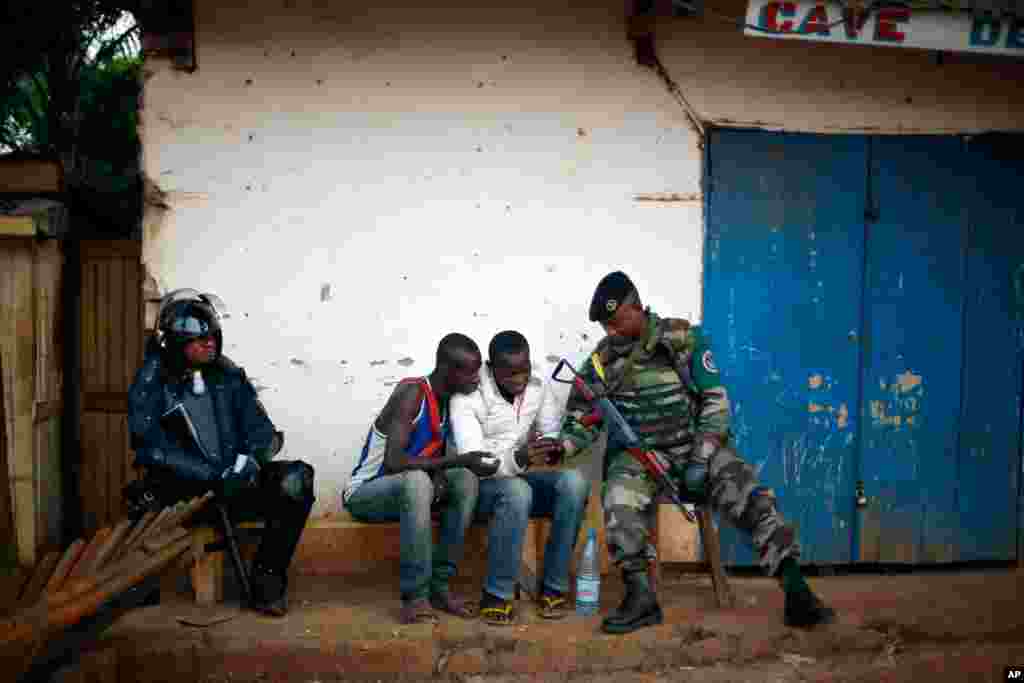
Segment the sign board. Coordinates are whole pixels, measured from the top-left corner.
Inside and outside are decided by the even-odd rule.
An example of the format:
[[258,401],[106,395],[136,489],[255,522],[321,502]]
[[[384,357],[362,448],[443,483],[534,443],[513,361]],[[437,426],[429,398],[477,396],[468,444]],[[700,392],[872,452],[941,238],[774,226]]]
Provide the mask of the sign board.
[[782,1],[770,0],[749,0],[744,34],[750,36],[862,45],[901,47],[954,52],[970,52],[1009,55],[1024,57],[1024,17],[973,15],[967,12],[929,9],[914,9],[904,6],[888,6],[869,11],[844,6],[838,2],[809,0]]

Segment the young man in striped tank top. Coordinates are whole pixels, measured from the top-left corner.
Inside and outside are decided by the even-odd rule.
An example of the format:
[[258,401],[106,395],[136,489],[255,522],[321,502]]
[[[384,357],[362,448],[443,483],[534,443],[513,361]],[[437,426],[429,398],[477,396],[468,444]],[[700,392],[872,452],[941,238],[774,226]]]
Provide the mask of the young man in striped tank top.
[[[343,493],[343,505],[355,519],[365,522],[400,522],[400,587],[402,623],[436,622],[435,609],[469,618],[476,612],[470,604],[451,594],[448,583],[462,557],[466,530],[471,523],[479,491],[478,477],[494,473],[499,462],[485,453],[448,454],[444,451],[449,432],[448,403],[453,394],[471,393],[477,388],[482,359],[476,343],[464,334],[452,333],[442,339],[437,350],[436,367],[428,377],[405,379],[396,386],[386,405],[371,425],[360,458]],[[431,523],[431,508],[440,509],[440,542],[434,556]]]

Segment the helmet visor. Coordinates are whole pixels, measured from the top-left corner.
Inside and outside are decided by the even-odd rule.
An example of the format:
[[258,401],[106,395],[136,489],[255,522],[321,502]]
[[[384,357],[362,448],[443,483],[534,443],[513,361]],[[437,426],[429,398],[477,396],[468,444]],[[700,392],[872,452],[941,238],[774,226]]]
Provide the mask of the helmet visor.
[[190,338],[205,337],[213,334],[213,329],[208,321],[192,315],[187,315],[174,318],[171,322],[169,331],[175,334]]

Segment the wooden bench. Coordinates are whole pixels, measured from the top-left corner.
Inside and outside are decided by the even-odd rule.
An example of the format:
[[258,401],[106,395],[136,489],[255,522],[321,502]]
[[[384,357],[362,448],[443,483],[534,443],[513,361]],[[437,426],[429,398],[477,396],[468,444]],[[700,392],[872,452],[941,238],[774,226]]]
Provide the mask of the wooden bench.
[[[291,572],[301,576],[347,575],[379,571],[381,563],[398,563],[400,549],[398,523],[367,524],[353,519],[346,511],[338,514],[312,519],[307,523],[292,563]],[[207,605],[219,603],[223,598],[225,551],[206,551],[206,546],[220,540],[220,533],[213,527],[198,527],[193,531],[191,578],[197,604]],[[660,583],[662,562],[667,554],[674,554],[670,561],[698,561],[695,544],[679,543],[675,536],[692,534],[693,527],[676,507],[662,503],[655,515],[651,533],[657,556],[650,569],[652,584],[656,591]],[[733,596],[721,563],[719,539],[708,506],[697,506],[699,536],[705,562],[709,569],[719,607],[732,607]],[[599,485],[593,487],[581,528],[570,572],[574,575],[585,545],[588,527],[596,529],[601,573],[606,576],[611,569],[605,538]],[[487,523],[475,522],[467,533],[465,557],[458,571],[461,577],[472,577],[482,583],[486,570]],[[522,559],[538,577],[542,571],[542,559],[550,528],[550,520],[534,517],[528,524]],[[253,548],[244,542],[264,527],[263,523],[243,523],[237,526],[240,544]],[[436,519],[433,524],[436,535],[438,526]]]
[[[382,563],[398,563],[400,550],[400,527],[398,523],[363,523],[344,513],[334,516],[310,520],[305,529],[290,570],[299,575],[345,575],[379,571]],[[192,561],[190,576],[197,604],[208,605],[222,602],[227,554],[224,550],[208,550],[207,546],[221,541],[221,532],[214,527],[204,526],[193,530]],[[482,580],[486,570],[487,524],[474,522],[467,534],[465,557],[459,568],[459,577],[468,576]],[[524,540],[522,561],[528,565],[535,575],[539,575],[541,566],[538,560],[538,539],[550,521],[543,519],[530,519]],[[265,526],[260,522],[247,522],[236,526],[237,536],[243,551],[252,549],[251,541]],[[435,518],[433,525],[436,539],[439,523]]]

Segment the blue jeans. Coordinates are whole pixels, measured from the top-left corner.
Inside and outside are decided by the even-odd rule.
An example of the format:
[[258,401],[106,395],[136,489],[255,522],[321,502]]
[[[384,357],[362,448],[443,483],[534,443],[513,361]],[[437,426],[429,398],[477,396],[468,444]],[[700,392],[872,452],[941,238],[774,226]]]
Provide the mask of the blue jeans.
[[488,533],[488,574],[484,586],[485,591],[504,600],[513,600],[518,577],[526,528],[530,517],[552,517],[552,523],[544,554],[543,589],[566,594],[569,589],[568,573],[590,489],[590,482],[576,469],[530,472],[514,477],[480,479],[477,517],[490,521]]
[[478,478],[466,468],[450,468],[441,472],[448,482],[447,493],[440,507],[440,542],[435,551],[432,537],[431,510],[434,488],[430,475],[422,471],[412,470],[392,475],[386,475],[363,483],[348,498],[345,507],[356,520],[369,523],[398,521],[400,525],[400,593],[403,600],[411,600],[446,591],[450,577],[454,575],[463,554],[465,533],[471,523],[478,496]]

